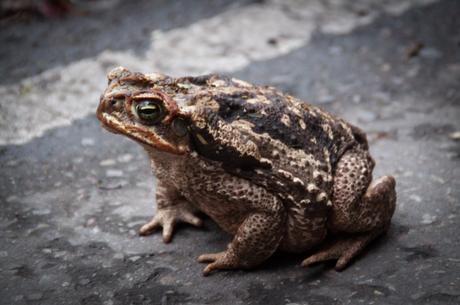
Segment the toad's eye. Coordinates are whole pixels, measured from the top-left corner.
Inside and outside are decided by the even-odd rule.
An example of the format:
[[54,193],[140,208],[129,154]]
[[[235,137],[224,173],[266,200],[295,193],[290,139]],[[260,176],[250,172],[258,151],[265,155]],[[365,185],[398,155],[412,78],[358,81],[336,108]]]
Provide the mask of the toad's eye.
[[164,116],[164,111],[161,100],[153,99],[149,100],[142,100],[138,102],[135,108],[137,114],[140,119],[150,124],[154,124],[160,121]]

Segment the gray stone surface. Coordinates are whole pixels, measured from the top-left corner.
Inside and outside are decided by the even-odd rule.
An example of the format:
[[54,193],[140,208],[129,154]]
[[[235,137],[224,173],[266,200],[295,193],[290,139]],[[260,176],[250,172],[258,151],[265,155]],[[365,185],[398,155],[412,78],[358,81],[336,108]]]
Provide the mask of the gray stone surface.
[[[460,1],[365,1],[130,1],[115,3],[107,9],[57,20],[2,20],[0,32],[0,167],[0,304],[460,304],[460,138]],[[345,271],[337,274],[329,263],[306,269],[298,267],[303,257],[279,254],[256,270],[219,272],[205,278],[200,275],[203,266],[194,261],[199,254],[221,250],[230,239],[208,219],[203,230],[181,225],[170,245],[163,244],[159,235],[139,237],[136,230],[153,214],[154,178],[150,174],[146,157],[140,148],[127,139],[102,131],[93,113],[99,94],[105,83],[104,72],[119,64],[144,71],[161,70],[172,74],[222,72],[259,84],[271,84],[344,117],[367,131],[377,164],[375,176],[392,173],[397,178],[398,205],[390,232],[378,240]],[[423,47],[413,58],[406,55],[419,42]]]

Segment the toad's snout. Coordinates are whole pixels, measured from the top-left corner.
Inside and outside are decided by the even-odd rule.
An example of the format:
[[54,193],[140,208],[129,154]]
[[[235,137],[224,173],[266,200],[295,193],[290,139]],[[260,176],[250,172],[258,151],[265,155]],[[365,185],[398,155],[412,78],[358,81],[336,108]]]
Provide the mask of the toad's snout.
[[121,92],[117,92],[110,94],[104,94],[100,97],[100,101],[96,112],[98,119],[103,123],[103,115],[115,116],[124,112],[124,108],[126,103],[126,95]]
[[104,113],[111,114],[114,112],[118,112],[122,111],[124,102],[123,99],[119,98],[111,97],[106,97],[102,96],[97,110],[97,113]]

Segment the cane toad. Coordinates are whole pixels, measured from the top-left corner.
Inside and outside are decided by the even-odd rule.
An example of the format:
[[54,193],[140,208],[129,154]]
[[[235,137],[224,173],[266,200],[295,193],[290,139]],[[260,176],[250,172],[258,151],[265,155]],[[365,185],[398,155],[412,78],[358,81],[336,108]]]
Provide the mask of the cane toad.
[[171,240],[175,224],[182,221],[199,227],[201,223],[195,212],[200,211],[208,215],[224,230],[234,236],[227,249],[221,252],[200,255],[198,261],[208,264],[203,272],[205,276],[215,269],[250,268],[261,264],[277,250],[300,253],[310,251],[310,255],[302,263],[302,267],[326,260],[336,260],[336,269],[341,270],[373,239],[388,229],[395,207],[396,196],[394,178],[386,175],[371,184],[374,162],[369,153],[366,136],[360,129],[329,113],[270,87],[253,85],[237,79],[215,75],[173,78],[162,74],[141,74],[119,67],[108,73],[108,86],[101,97],[96,116],[108,131],[122,134],[141,144],[150,156],[152,169],[157,178],[156,198],[157,212],[151,221],[141,227],[140,234],[145,235],[162,226],[164,243]]

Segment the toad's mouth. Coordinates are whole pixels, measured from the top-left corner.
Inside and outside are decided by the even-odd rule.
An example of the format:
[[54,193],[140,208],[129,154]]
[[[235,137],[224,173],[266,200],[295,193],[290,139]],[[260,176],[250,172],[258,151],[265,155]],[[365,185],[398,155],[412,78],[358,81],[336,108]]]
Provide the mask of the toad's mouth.
[[139,127],[134,124],[131,126],[123,124],[119,119],[109,114],[105,113],[98,113],[98,118],[100,121],[103,128],[112,133],[117,134],[122,134],[138,142],[144,146],[166,152],[178,155],[184,155],[187,151],[184,147],[172,145],[171,143],[167,142],[160,137],[154,133]]
[[101,123],[101,126],[106,130],[112,133],[117,134],[126,134],[126,130],[123,127],[123,126],[118,119],[106,113],[98,113],[97,117]]

